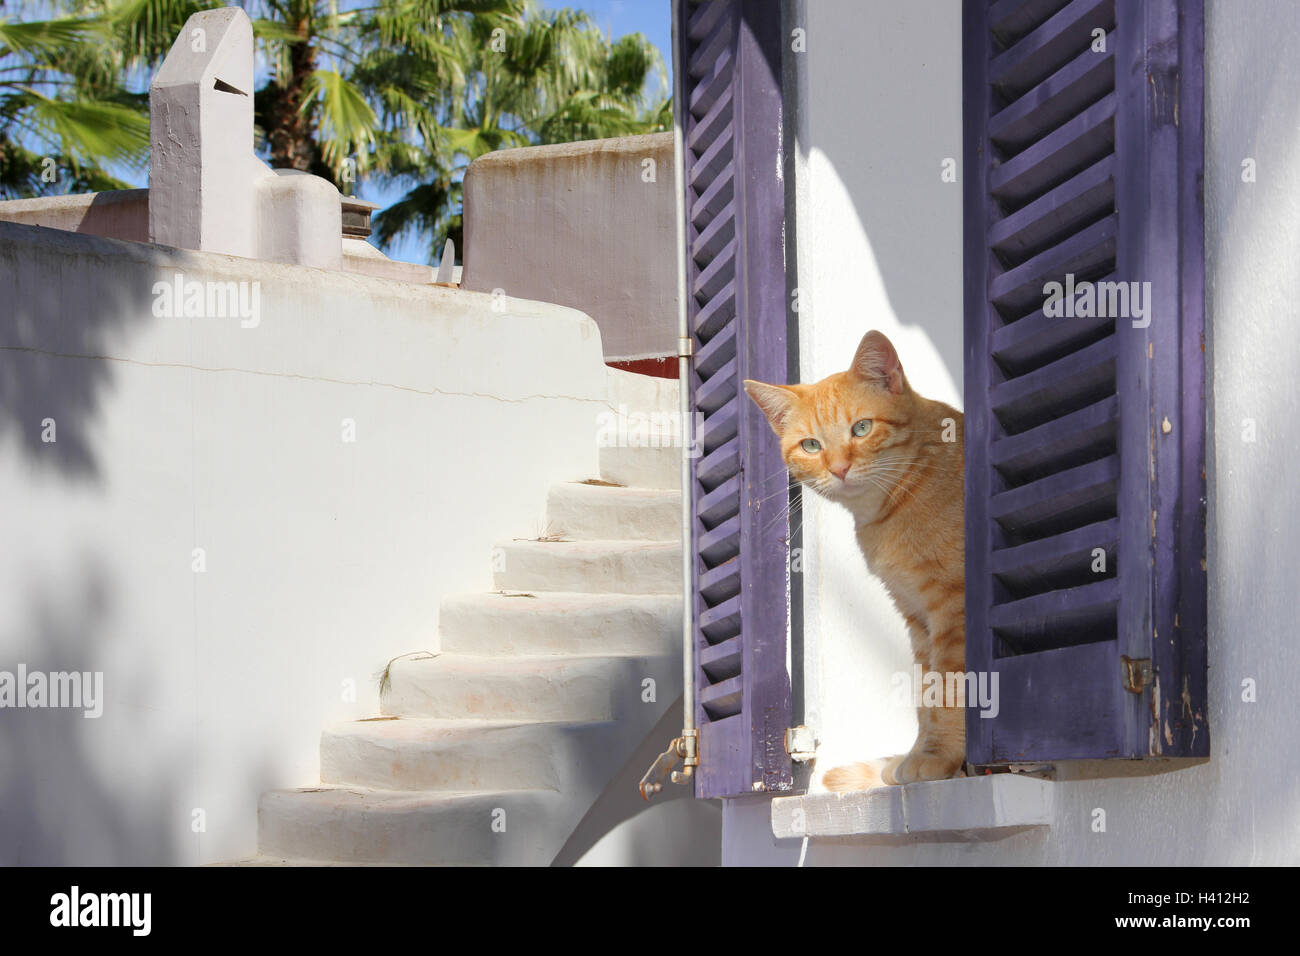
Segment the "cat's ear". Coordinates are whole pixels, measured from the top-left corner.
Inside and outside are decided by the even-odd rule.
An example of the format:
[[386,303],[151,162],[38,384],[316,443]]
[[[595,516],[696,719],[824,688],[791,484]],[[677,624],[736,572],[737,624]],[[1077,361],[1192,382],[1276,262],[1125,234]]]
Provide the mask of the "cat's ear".
[[785,421],[794,405],[796,398],[795,392],[787,386],[772,385],[750,380],[744,380],[745,391],[765,414],[774,432],[780,437],[783,432]]
[[892,344],[885,335],[873,329],[862,338],[855,355],[850,370],[869,382],[894,394],[900,394],[906,385],[900,360]]

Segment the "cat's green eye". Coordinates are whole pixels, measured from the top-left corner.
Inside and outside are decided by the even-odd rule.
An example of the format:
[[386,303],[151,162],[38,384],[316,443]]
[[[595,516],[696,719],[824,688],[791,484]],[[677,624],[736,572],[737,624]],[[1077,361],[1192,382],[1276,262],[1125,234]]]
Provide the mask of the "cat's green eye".
[[815,439],[807,438],[800,443],[803,450],[808,453],[815,453],[821,450],[821,444]]
[[857,437],[864,437],[870,430],[872,425],[872,421],[868,419],[864,419],[857,422],[853,425],[851,430],[853,435]]

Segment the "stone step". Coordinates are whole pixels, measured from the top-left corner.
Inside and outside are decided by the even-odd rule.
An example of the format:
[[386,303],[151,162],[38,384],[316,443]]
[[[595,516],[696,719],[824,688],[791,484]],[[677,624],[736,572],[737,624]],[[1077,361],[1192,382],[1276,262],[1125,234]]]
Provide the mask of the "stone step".
[[574,824],[574,810],[559,792],[536,790],[473,793],[389,791],[366,788],[321,787],[301,790],[273,791],[263,794],[258,809],[259,857],[338,862],[437,865],[548,865]]
[[679,541],[681,534],[681,493],[674,489],[616,487],[575,482],[552,486],[548,495],[547,514],[547,531],[572,539]]
[[536,592],[495,592],[455,595],[442,599],[439,622],[440,646],[444,652],[481,656],[602,654],[659,656],[680,654],[682,599],[678,594],[650,595],[610,593]]
[[611,540],[601,541],[554,541],[518,540],[500,544],[493,552],[494,584],[499,589],[522,591],[558,591],[642,594],[681,593],[681,549],[678,541],[663,542]]
[[545,789],[564,790],[575,775],[599,762],[615,729],[608,723],[522,722],[497,720],[417,718],[401,717],[372,719],[338,724],[327,728],[321,738],[321,779],[324,783],[382,789],[474,792]]
[[637,719],[651,707],[642,700],[645,679],[654,679],[657,701],[672,700],[681,690],[680,662],[674,657],[599,656],[493,658],[444,653],[432,658],[400,660],[390,665],[390,689],[381,702],[382,714],[391,716],[533,721],[597,722],[633,718]]
[[625,447],[613,445],[599,448],[600,478],[621,486],[680,490],[682,448],[671,445],[664,447]]
[[670,379],[625,371],[620,369],[607,368],[608,403],[617,413],[620,406],[625,407],[628,414],[640,414],[670,415],[679,413],[679,383],[676,378]]

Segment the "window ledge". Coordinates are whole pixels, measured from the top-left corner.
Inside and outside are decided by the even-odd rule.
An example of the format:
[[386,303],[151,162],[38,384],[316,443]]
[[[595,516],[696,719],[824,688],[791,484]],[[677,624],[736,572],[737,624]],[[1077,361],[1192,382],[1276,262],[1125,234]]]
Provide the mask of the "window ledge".
[[1006,773],[919,783],[846,793],[825,792],[772,799],[771,804],[772,830],[777,838],[864,836],[881,838],[886,842],[963,842],[997,840],[1030,829],[1051,827],[1054,785],[1048,780]]

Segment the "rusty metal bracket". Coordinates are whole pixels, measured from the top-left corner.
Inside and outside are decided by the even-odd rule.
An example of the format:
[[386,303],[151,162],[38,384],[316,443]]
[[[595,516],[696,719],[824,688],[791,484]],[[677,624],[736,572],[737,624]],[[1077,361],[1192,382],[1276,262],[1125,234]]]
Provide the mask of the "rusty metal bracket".
[[639,783],[639,790],[643,799],[647,801],[662,790],[665,778],[671,779],[674,784],[685,785],[692,783],[695,767],[699,764],[697,747],[698,731],[694,729],[683,730],[683,735],[673,740],[666,751],[659,755]]
[[1151,659],[1134,659],[1122,654],[1121,658],[1122,672],[1122,682],[1125,690],[1135,694],[1142,694],[1147,686],[1153,681],[1154,674]]

